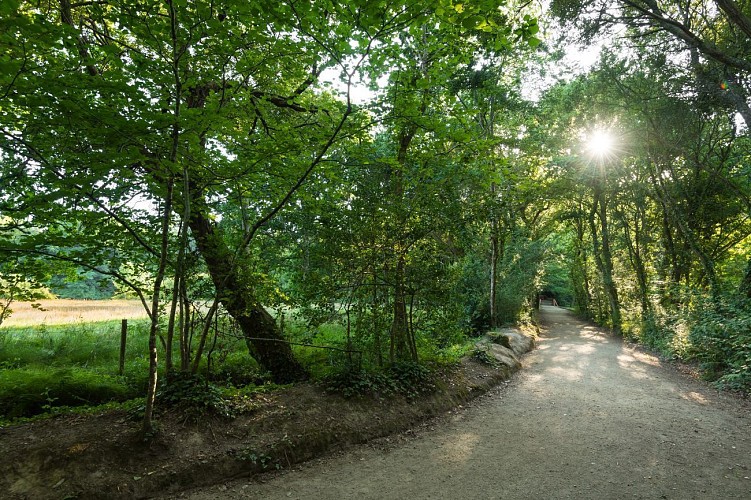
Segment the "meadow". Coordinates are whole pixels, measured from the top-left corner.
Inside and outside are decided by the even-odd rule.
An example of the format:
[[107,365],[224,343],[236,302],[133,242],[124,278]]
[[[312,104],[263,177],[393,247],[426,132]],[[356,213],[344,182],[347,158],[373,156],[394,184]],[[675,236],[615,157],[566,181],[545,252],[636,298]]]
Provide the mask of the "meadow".
[[[67,411],[71,408],[139,400],[145,392],[148,370],[148,342],[149,320],[139,300],[74,300],[56,299],[38,301],[39,308],[23,302],[13,304],[13,313],[0,327],[0,425],[35,415]],[[230,392],[238,388],[265,384],[269,380],[248,353],[244,340],[230,325],[219,322],[219,333],[208,345],[198,373]],[[310,370],[314,378],[322,378],[335,365],[341,364],[344,353],[340,350],[314,348],[299,344],[312,342],[318,344],[343,347],[344,329],[341,324],[324,324],[310,331],[304,323],[291,319],[289,313],[284,323],[287,336],[295,340],[294,353]],[[128,319],[127,347],[123,375],[119,374],[121,320]],[[164,344],[159,342],[160,367],[164,367]],[[179,349],[176,341],[172,356],[177,364]]]
[[39,325],[58,325],[83,322],[97,322],[118,319],[142,319],[147,317],[146,312],[139,300],[86,300],[48,299],[35,302],[40,307],[33,307],[31,303],[19,302],[12,304],[13,314],[3,322],[3,326],[12,327],[25,327]]
[[[41,414],[65,412],[110,403],[124,403],[129,407],[137,407],[145,393],[148,371],[148,333],[150,323],[139,301],[131,300],[58,300],[42,300],[39,307],[19,303],[13,305],[14,312],[0,327],[0,425]],[[363,359],[363,344],[353,345],[354,352],[346,354],[347,338],[345,325],[335,321],[312,327],[296,317],[292,311],[286,311],[283,317],[278,318],[284,329],[286,337],[293,341],[293,352],[309,371],[313,380],[323,380],[332,375],[344,377],[340,382],[345,385],[351,382],[351,369],[379,370],[381,366],[373,366],[374,360]],[[226,318],[215,325],[219,333],[208,342],[199,370],[201,376],[214,383],[229,395],[237,391],[264,390],[270,379],[249,355],[244,339]],[[442,364],[450,363],[468,352],[471,341],[459,342],[437,350],[434,345],[421,340],[417,345],[421,361]],[[123,374],[119,374],[121,320],[128,319],[127,344]],[[161,376],[163,382],[164,343],[158,342]],[[179,348],[176,341],[173,350],[173,361],[178,364]],[[198,341],[193,338],[193,349]]]
[[[43,413],[60,411],[62,407],[78,407],[131,400],[142,396],[146,385],[148,361],[147,356],[149,321],[141,303],[135,300],[101,300],[41,300],[38,308],[26,303],[13,304],[13,313],[0,327],[0,422]],[[239,372],[256,374],[256,367],[243,342],[229,336],[212,345],[214,358],[224,361],[220,376],[240,378]],[[124,372],[119,375],[120,340],[121,324],[122,319],[128,319],[128,330]],[[165,352],[160,349],[160,358]]]

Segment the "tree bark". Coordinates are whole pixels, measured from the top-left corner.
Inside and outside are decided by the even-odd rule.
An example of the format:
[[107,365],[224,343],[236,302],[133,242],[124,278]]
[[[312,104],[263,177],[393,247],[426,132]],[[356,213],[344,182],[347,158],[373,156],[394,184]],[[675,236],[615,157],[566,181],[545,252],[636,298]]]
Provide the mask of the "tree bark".
[[649,315],[651,308],[648,295],[648,283],[646,267],[644,261],[642,239],[639,218],[645,215],[639,209],[635,215],[633,233],[626,214],[621,214],[624,233],[624,237],[629,255],[629,260],[636,275],[642,316],[643,319]]
[[170,180],[167,187],[167,192],[164,202],[162,218],[160,256],[158,269],[154,279],[150,319],[150,325],[148,342],[149,374],[145,401],[144,418],[142,424],[142,432],[145,438],[149,438],[154,434],[153,415],[155,403],[158,378],[158,362],[157,339],[159,332],[160,307],[161,290],[166,272],[169,248],[169,233],[172,211],[173,180]]
[[393,318],[390,333],[390,362],[412,358],[409,343],[409,337],[406,296],[404,283],[405,263],[404,257],[400,255],[397,259],[397,263],[394,272],[394,281]]
[[275,383],[289,383],[306,379],[308,374],[301,364],[295,359],[290,346],[284,339],[273,318],[255,298],[252,286],[240,276],[240,271],[233,261],[232,254],[206,214],[194,206],[188,223],[199,251],[203,257],[220,299],[221,304],[237,322],[245,338],[250,355],[265,369],[269,371]]
[[719,291],[717,278],[713,260],[700,246],[698,240],[693,231],[689,222],[685,220],[677,204],[672,198],[659,174],[653,170],[651,176],[656,187],[655,191],[665,211],[665,215],[673,227],[675,227],[685,243],[697,258],[703,270],[711,292],[715,297]]
[[581,273],[580,280],[574,279],[574,286],[577,311],[586,315],[587,318],[592,318],[592,313],[591,308],[592,298],[590,292],[590,285],[587,266],[587,254],[585,240],[585,222],[580,214],[574,220],[576,235],[575,246],[576,252],[576,256],[572,273],[578,271]]
[[[394,290],[393,309],[393,318],[390,330],[390,362],[411,358],[409,344],[409,334],[407,312],[407,302],[405,286],[406,258],[406,245],[403,236],[397,235],[398,240],[394,243],[394,253],[395,263],[393,273]],[[397,155],[397,166],[391,171],[391,186],[395,204],[398,208],[399,217],[397,222],[399,231],[406,226],[406,216],[403,212],[404,198],[404,170],[406,166],[408,149],[417,131],[416,124],[410,123],[403,128],[399,135]]]
[[732,0],[715,0],[715,2],[726,15],[729,22],[733,23],[745,33],[747,37],[751,37],[751,18],[745,15],[739,6]]

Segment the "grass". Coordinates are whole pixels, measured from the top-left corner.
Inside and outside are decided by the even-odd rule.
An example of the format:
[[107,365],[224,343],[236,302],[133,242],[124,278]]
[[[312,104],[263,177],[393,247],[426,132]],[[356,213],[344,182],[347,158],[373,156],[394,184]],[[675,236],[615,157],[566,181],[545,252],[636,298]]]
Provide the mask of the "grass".
[[[149,321],[138,301],[126,300],[98,301],[72,300],[41,300],[42,309],[37,309],[28,304],[14,304],[14,313],[0,328],[0,422],[31,416],[64,408],[120,402],[144,396],[148,372],[148,343]],[[211,379],[226,385],[238,387],[250,384],[261,384],[265,381],[255,361],[250,358],[244,340],[232,335],[225,335],[207,345],[201,369],[206,374],[206,360],[211,349],[212,370]],[[121,319],[129,319],[124,376],[118,375],[120,348]],[[173,359],[176,364],[179,358],[179,347],[175,341]],[[164,348],[159,342],[159,360],[164,361]]]
[[121,378],[92,371],[72,368],[47,368],[29,367],[1,371],[0,376],[0,407],[5,418],[22,417],[41,413],[54,406],[76,406],[98,404],[114,401],[122,401],[138,396],[138,391]]
[[33,307],[31,303],[17,302],[12,304],[11,308],[13,312],[3,323],[3,327],[11,327],[45,325],[58,325],[74,323],[83,321],[94,322],[116,319],[143,319],[148,316],[140,301],[136,300],[109,300],[103,301],[91,300],[47,299],[34,302],[42,307],[38,308]]
[[[53,300],[41,302],[43,310],[34,309],[27,304],[17,304],[14,313],[0,328],[0,421],[57,411],[62,407],[71,407],[119,402],[143,396],[146,386],[149,321],[137,301],[117,300],[112,301]],[[338,349],[330,349],[301,345],[292,345],[294,354],[309,371],[314,380],[322,380],[342,370],[368,370],[375,373],[384,369],[376,364],[372,337],[360,338],[353,334],[353,350],[360,350],[350,357],[342,349],[347,347],[345,326],[331,322],[310,330],[302,321],[286,320],[284,335],[299,343]],[[230,389],[259,386],[269,381],[249,355],[243,338],[225,324],[219,328],[223,333],[216,342],[207,344],[201,375]],[[437,349],[432,342],[419,338],[418,345],[421,360],[434,364],[450,364],[468,352],[470,343]],[[129,319],[125,369],[123,376],[118,375],[121,318]],[[207,374],[206,362],[210,350],[211,373]],[[177,364],[179,347],[175,344],[173,359]],[[159,357],[164,360],[163,348],[160,344]],[[384,348],[388,348],[388,339],[383,339]]]
[[[55,407],[92,405],[125,400],[141,396],[145,387],[148,362],[146,357],[148,320],[134,320],[129,322],[129,332],[124,376],[118,376],[120,333],[120,320],[85,322],[80,319],[76,322],[66,322],[63,318],[71,318],[70,301],[66,301],[65,309],[57,307],[56,311],[65,310],[67,314],[54,316],[58,324],[37,323],[33,325],[10,326],[6,323],[0,329],[0,417],[10,419],[43,413]],[[79,318],[88,311],[84,310],[78,313]],[[31,315],[30,311],[24,318],[27,322]],[[101,313],[94,313],[95,318],[102,317]],[[97,309],[102,310],[102,303]]]
[[[15,327],[3,325],[0,329],[0,366],[17,367],[31,365],[57,367],[75,366],[85,368],[111,369],[113,373],[117,371],[119,358],[121,321],[117,320],[84,322],[80,320],[76,323],[48,325],[44,323],[33,326],[23,326]],[[144,357],[147,349],[148,320],[129,321],[128,340],[126,354],[129,359]]]

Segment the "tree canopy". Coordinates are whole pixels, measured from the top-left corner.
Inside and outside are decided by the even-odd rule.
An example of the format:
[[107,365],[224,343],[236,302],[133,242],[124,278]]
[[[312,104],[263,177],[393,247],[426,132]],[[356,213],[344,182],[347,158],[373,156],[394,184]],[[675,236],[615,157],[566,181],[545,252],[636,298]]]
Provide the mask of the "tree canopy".
[[[620,333],[684,356],[698,358],[731,385],[749,384],[747,336],[707,320],[708,316],[746,310],[751,291],[748,67],[749,5],[731,0],[698,2],[553,2],[550,13],[536,11],[530,4],[479,0],[314,2],[166,1],[43,2],[14,0],[0,6],[0,221],[0,293],[7,301],[32,299],[39,293],[62,293],[63,285],[79,280],[67,293],[130,294],[140,299],[151,320],[149,401],[153,403],[158,371],[197,373],[217,332],[216,317],[227,314],[253,359],[279,383],[307,379],[311,369],[296,356],[293,345],[318,343],[322,324],[343,324],[344,335],[324,340],[342,351],[347,369],[421,362],[479,331],[528,316],[543,293]],[[539,68],[559,63],[555,29],[589,42],[614,31],[622,34],[587,72],[552,83],[535,99],[524,90]],[[282,323],[291,314],[308,328],[293,339]],[[598,153],[582,142],[601,133]]]

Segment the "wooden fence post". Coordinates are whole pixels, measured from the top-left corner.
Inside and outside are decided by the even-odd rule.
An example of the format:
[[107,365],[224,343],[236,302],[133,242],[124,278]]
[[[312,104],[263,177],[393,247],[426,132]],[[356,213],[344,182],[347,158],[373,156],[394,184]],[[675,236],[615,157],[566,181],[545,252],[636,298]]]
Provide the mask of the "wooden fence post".
[[120,353],[119,362],[119,374],[121,377],[124,373],[125,355],[126,348],[127,328],[127,319],[123,319],[121,323]]

